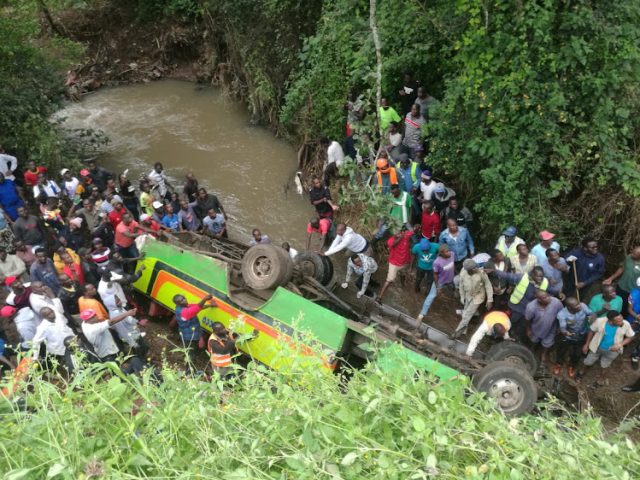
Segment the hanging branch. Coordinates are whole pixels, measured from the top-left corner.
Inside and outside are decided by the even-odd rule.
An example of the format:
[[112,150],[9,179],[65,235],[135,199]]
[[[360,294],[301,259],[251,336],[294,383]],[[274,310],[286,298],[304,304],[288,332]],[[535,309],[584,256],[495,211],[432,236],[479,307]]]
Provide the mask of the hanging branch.
[[[381,94],[382,96],[381,88],[382,66],[381,46],[377,28],[376,17],[376,0],[370,0],[370,14],[369,18],[370,22],[370,26],[376,53],[376,70],[375,74],[376,82],[376,118],[378,115],[378,108],[381,102]],[[381,140],[383,136],[383,132],[378,118],[378,126],[380,138]]]

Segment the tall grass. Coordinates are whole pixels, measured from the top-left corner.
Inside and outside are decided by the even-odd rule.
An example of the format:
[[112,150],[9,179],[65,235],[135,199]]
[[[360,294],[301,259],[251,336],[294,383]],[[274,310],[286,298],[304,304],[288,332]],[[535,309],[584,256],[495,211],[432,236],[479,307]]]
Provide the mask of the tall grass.
[[140,377],[122,375],[115,365],[96,365],[79,372],[69,384],[55,385],[35,373],[29,386],[10,402],[0,399],[0,470],[6,479],[151,478],[262,479],[363,479],[490,478],[528,479],[539,478],[639,478],[638,447],[621,433],[606,436],[598,419],[588,415],[569,415],[557,418],[547,414],[507,420],[483,395],[466,392],[464,384],[441,384],[423,375],[386,374],[373,365],[354,373],[346,387],[337,377],[324,374],[317,369],[295,369],[278,373],[254,364],[232,386],[190,378],[172,368],[164,368],[162,384],[155,383],[149,371]]

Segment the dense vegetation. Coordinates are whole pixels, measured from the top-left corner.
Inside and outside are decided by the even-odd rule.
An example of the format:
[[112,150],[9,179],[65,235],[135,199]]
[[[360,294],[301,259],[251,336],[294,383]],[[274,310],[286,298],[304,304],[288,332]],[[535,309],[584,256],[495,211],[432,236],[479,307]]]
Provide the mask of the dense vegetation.
[[605,436],[600,421],[587,415],[556,418],[546,413],[535,417],[507,420],[476,392],[465,397],[463,385],[437,383],[422,375],[387,374],[374,366],[356,373],[345,388],[337,377],[309,369],[278,373],[254,365],[233,388],[185,377],[173,369],[163,370],[164,383],[155,384],[149,371],[142,378],[122,375],[113,363],[104,367],[98,366],[80,372],[67,386],[58,387],[36,375],[24,397],[27,405],[0,401],[0,416],[3,426],[0,436],[0,469],[7,480],[34,478],[171,478],[260,479],[347,479],[508,478],[638,478],[640,470],[636,444],[621,433]]

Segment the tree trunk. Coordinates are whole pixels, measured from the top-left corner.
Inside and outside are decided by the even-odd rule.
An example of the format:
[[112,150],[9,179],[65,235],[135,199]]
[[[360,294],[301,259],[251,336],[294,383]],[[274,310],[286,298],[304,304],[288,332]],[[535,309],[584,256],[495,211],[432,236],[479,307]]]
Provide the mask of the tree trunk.
[[[382,96],[381,88],[382,66],[381,46],[377,28],[376,17],[376,6],[377,8],[376,0],[370,0],[370,16],[369,20],[371,32],[373,39],[376,55],[376,70],[375,74],[376,82],[376,116],[378,116],[378,108],[381,102],[381,94]],[[380,138],[381,140],[384,132],[383,133],[378,117],[378,127]],[[382,142],[379,143],[382,147]]]
[[44,0],[36,0],[40,11],[46,20],[53,32],[59,36],[64,36],[64,34],[58,25],[54,21],[48,8]]

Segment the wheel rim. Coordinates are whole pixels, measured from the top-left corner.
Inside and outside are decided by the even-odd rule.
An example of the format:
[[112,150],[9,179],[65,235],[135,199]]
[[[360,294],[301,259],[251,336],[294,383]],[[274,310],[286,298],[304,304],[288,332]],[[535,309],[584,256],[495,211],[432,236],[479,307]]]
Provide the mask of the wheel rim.
[[305,261],[300,262],[299,265],[301,270],[305,277],[306,276],[311,277],[315,277],[315,273],[316,269],[315,264],[311,261],[303,260]]
[[266,256],[257,257],[252,266],[252,271],[256,277],[261,278],[265,278],[271,276],[273,272],[273,265],[271,260]]
[[491,397],[495,398],[501,409],[506,413],[513,411],[520,407],[524,401],[524,393],[519,383],[510,378],[501,378],[494,381],[491,385],[488,392]]

